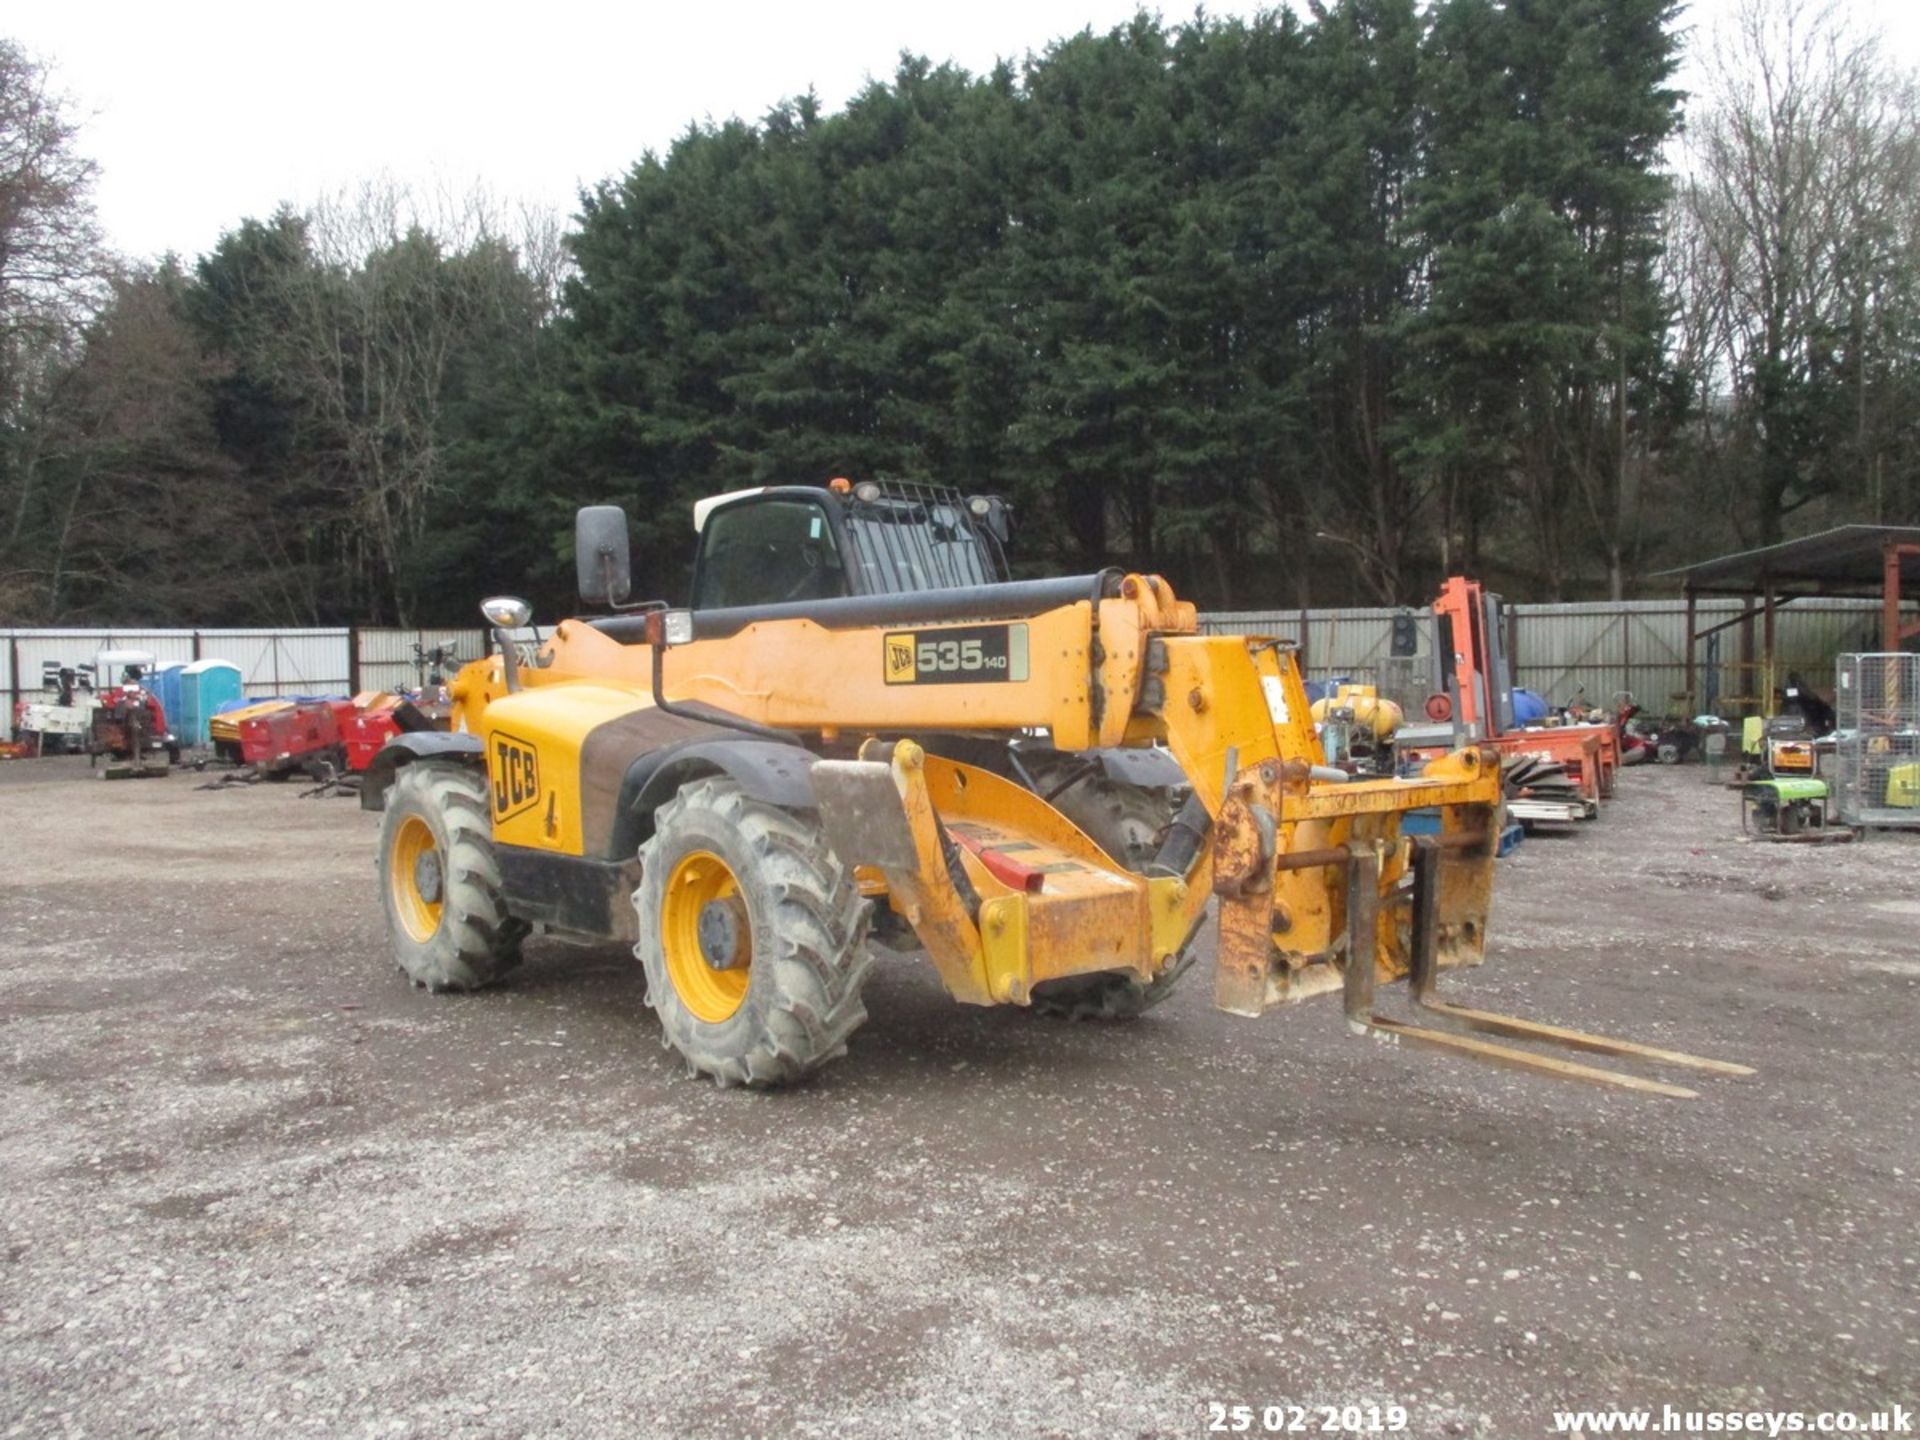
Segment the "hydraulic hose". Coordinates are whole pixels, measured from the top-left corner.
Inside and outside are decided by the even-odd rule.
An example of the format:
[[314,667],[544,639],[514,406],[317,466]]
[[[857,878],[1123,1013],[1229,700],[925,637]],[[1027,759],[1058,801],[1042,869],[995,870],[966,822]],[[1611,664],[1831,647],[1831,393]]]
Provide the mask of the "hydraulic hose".
[[1210,830],[1212,820],[1198,794],[1190,793],[1170,826],[1165,840],[1145,871],[1151,876],[1183,878],[1188,874]]

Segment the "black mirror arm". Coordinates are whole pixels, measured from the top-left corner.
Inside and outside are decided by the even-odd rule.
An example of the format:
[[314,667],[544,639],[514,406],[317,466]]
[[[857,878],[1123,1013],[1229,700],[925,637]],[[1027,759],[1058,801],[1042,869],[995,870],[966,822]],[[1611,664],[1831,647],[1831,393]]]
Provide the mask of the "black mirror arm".
[[608,609],[617,612],[630,612],[665,608],[665,602],[657,600],[635,601],[617,601],[613,599],[613,585],[616,567],[615,552],[605,546],[598,551],[603,579],[602,590]]

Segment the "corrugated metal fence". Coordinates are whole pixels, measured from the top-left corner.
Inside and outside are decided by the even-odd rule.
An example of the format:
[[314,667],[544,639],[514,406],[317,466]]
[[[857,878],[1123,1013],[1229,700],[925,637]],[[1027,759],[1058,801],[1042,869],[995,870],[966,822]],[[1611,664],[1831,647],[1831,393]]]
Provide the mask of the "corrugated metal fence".
[[[445,674],[482,653],[486,637],[481,629],[425,631],[337,627],[309,629],[0,629],[0,692],[6,696],[0,732],[11,739],[15,703],[42,694],[43,665],[96,664],[101,651],[128,650],[151,652],[157,662],[221,659],[240,667],[245,695],[262,698],[276,695],[345,694],[358,690],[396,690],[419,685],[431,669],[425,653],[440,645],[456,657],[444,665]],[[103,669],[99,681],[104,685],[118,678]]]
[[[1589,703],[1606,703],[1620,691],[1631,692],[1648,711],[1662,712],[1685,690],[1686,606],[1679,600],[1513,605],[1510,650],[1518,684],[1561,704],[1582,692]],[[1364,681],[1389,651],[1392,617],[1401,611],[1386,607],[1297,611],[1227,612],[1204,617],[1208,632],[1267,634],[1298,640],[1309,677],[1351,676]],[[1820,690],[1831,686],[1835,654],[1878,644],[1880,606],[1874,600],[1804,599],[1776,610],[1776,658],[1782,679],[1788,669],[1801,671]],[[1734,696],[1753,692],[1741,669],[1741,629],[1734,625],[1698,642],[1696,658],[1699,668],[1697,708],[1705,708],[1707,695]],[[1700,631],[1743,614],[1739,599],[1700,599],[1695,624]],[[1430,652],[1433,626],[1429,612],[1416,612],[1423,656]],[[1761,618],[1754,612],[1754,660],[1760,660]]]
[[[422,686],[435,668],[449,677],[460,665],[480,657],[488,644],[485,631],[479,629],[435,630],[356,629],[357,689],[396,691]],[[431,651],[442,651],[437,666]]]
[[[14,702],[41,693],[43,663],[90,664],[103,649],[150,651],[159,660],[225,659],[240,667],[248,696],[412,689],[431,675],[433,648],[446,650],[444,674],[484,653],[484,630],[338,629],[0,630],[0,692],[7,696],[0,728],[11,737]],[[1596,704],[1629,690],[1650,710],[1661,711],[1685,688],[1686,609],[1680,600],[1513,606],[1512,651],[1518,683],[1560,703],[1580,693]],[[1268,633],[1301,641],[1308,676],[1368,678],[1388,652],[1393,608],[1219,612],[1205,617],[1211,633]],[[1831,683],[1833,657],[1843,651],[1873,649],[1878,643],[1879,605],[1872,600],[1808,599],[1780,608],[1775,617],[1780,670],[1800,669],[1821,689]],[[1740,629],[1733,626],[1699,645],[1701,706],[1710,694],[1734,697],[1752,689],[1739,671]],[[1739,600],[1701,599],[1696,622],[1701,629],[1742,614]],[[1431,645],[1431,619],[1421,614],[1422,651]]]

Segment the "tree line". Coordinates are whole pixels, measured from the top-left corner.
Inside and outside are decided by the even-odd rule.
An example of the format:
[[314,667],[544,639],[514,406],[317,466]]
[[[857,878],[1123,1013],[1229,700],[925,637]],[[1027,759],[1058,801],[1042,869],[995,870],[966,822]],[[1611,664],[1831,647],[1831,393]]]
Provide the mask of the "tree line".
[[0,621],[464,623],[482,590],[523,590],[549,615],[568,606],[572,508],[612,500],[633,512],[642,587],[683,599],[694,498],[742,486],[892,476],[1006,495],[1017,508],[1016,569],[1037,575],[1117,564],[1160,571],[1210,606],[1420,602],[1447,571],[1481,573],[1519,599],[1628,595],[1663,565],[1845,519],[1920,521],[1914,301],[1920,161],[1911,88],[1823,13],[1792,0],[1752,0],[1714,47],[1706,94],[1674,88],[1683,41],[1674,0],[1329,0],[1247,19],[1135,20],[977,75],[912,56],[834,113],[806,94],[748,121],[700,125],[583,194],[570,228],[472,196],[424,198],[387,183],[234,225],[208,255],[131,267],[107,254],[91,218],[93,168],[41,62],[0,41]]

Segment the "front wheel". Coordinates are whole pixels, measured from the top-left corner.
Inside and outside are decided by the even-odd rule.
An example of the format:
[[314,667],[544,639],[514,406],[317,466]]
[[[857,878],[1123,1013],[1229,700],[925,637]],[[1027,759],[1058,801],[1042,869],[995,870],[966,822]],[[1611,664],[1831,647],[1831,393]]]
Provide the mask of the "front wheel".
[[871,962],[864,949],[868,911],[847,870],[834,859],[816,823],[806,817],[749,798],[732,779],[713,777],[691,781],[655,814],[655,834],[641,846],[642,881],[634,896],[640,935],[634,950],[646,971],[649,1001],[661,1022],[663,1043],[679,1053],[691,1069],[727,1086],[773,1087],[798,1081],[845,1052],[847,1038],[867,1017],[859,995]]
[[530,927],[506,913],[501,876],[493,850],[486,783],[478,773],[444,764],[416,763],[402,769],[386,798],[380,847],[381,889],[396,961],[414,984],[433,991],[474,990],[497,981],[519,964],[521,943]]
[[[1064,789],[1054,791],[1051,804],[1118,863],[1134,873],[1143,873],[1155,856],[1179,805],[1168,790],[1136,786],[1111,780],[1088,763],[1087,772]],[[1128,971],[1100,971],[1035,984],[1030,1003],[1036,1013],[1069,1019],[1130,1020],[1165,1000],[1196,957],[1190,944],[1149,982]],[[1039,788],[1044,792],[1072,776],[1064,764],[1042,769]]]

